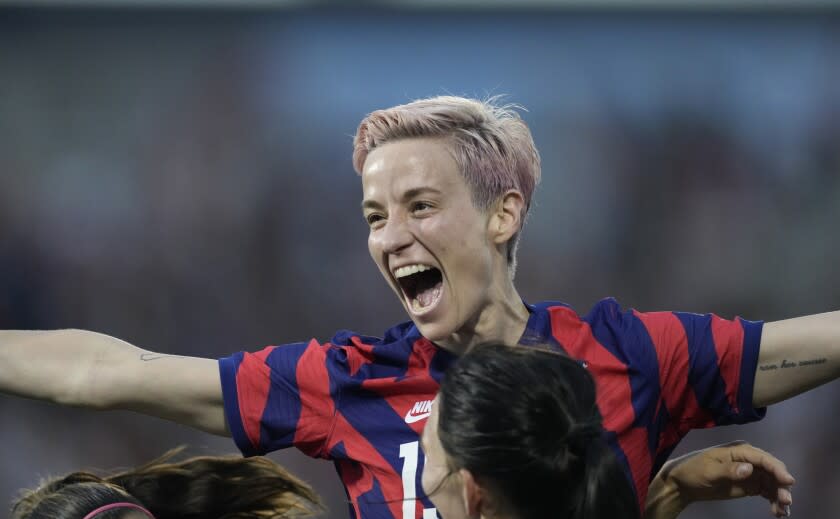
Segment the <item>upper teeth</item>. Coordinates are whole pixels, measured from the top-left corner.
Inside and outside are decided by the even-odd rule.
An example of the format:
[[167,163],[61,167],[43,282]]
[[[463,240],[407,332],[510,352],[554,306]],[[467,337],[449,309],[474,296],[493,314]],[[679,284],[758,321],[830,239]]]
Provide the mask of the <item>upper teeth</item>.
[[396,278],[400,278],[431,269],[432,267],[426,265],[418,264],[401,267],[395,270],[394,274]]

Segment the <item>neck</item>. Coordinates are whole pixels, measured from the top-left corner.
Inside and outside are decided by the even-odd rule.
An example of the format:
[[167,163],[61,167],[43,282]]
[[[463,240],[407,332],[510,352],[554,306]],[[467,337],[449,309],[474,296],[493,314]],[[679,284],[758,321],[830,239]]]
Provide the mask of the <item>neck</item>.
[[513,285],[512,281],[508,280],[503,286],[491,287],[488,291],[488,303],[470,320],[465,323],[460,329],[445,340],[437,342],[438,346],[451,352],[460,355],[477,345],[489,342],[499,342],[510,345],[516,345],[519,341],[526,328],[530,313]]

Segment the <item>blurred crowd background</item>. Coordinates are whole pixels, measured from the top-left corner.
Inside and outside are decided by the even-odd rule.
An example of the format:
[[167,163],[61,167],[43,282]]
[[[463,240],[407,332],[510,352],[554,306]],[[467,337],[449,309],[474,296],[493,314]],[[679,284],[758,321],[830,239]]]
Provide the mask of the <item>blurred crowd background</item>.
[[[543,159],[543,179],[522,241],[517,284],[526,300],[563,300],[582,312],[607,295],[640,310],[672,309],[771,320],[840,308],[840,12],[829,9],[630,9],[362,7],[344,2],[334,7],[274,9],[0,9],[0,328],[84,328],[109,333],[151,350],[211,357],[314,337],[325,340],[341,327],[375,335],[406,316],[368,257],[358,178],[351,167],[351,141],[357,124],[367,112],[422,97],[447,93],[480,97],[501,94],[522,105]],[[0,396],[0,502],[45,476],[86,467],[107,468],[141,463],[176,445],[189,444],[193,453],[236,452],[232,441],[130,413],[84,411]],[[755,425],[692,432],[678,451],[744,438],[785,459],[796,478],[793,515],[805,518],[833,518],[840,507],[840,456],[834,443],[840,435],[840,382],[771,408],[766,419]],[[347,517],[345,497],[330,463],[312,461],[293,451],[271,455],[314,484],[327,498],[333,518]],[[683,517],[769,518],[767,505],[755,499],[692,507]]]

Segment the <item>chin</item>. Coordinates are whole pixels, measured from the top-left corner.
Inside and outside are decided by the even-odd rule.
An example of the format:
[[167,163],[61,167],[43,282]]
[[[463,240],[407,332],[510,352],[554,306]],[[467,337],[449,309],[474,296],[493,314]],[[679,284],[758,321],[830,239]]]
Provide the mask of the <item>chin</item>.
[[451,323],[437,322],[424,322],[414,319],[414,322],[421,334],[427,339],[435,343],[439,343],[450,338],[455,332]]

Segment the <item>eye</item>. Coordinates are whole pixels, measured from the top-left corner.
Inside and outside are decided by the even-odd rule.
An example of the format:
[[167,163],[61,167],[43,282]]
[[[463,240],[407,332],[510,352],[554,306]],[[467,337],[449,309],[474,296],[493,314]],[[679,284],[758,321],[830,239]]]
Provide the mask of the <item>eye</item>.
[[378,223],[384,220],[384,216],[378,213],[371,213],[367,215],[366,214],[365,219],[370,227],[374,227]]
[[431,204],[427,202],[421,201],[417,201],[412,203],[411,208],[412,212],[424,212],[432,209],[433,208]]

